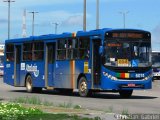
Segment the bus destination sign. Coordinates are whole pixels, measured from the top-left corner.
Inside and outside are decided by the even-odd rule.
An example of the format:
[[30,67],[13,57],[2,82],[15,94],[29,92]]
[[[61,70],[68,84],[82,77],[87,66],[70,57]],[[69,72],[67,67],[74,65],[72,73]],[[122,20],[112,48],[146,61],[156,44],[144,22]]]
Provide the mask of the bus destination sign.
[[139,39],[144,37],[144,34],[140,33],[128,33],[116,32],[117,33],[112,33],[111,37],[109,34],[110,37],[115,38],[130,38]]
[[112,37],[115,38],[138,38],[136,39],[140,38],[143,38],[143,34],[141,33],[120,33],[116,32],[118,33],[112,33]]

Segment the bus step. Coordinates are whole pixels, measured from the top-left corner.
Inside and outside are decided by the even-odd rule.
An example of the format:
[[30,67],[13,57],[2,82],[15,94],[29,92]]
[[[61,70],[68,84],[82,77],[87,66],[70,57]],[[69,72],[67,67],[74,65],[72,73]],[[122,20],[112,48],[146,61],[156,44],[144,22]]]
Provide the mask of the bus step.
[[46,87],[47,90],[54,90],[54,87]]

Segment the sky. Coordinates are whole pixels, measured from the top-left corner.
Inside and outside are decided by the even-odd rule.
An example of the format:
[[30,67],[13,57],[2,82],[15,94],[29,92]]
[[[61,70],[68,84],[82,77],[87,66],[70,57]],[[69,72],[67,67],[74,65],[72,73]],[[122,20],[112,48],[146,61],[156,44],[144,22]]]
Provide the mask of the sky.
[[[55,25],[52,23],[58,23],[57,33],[70,32],[74,32],[83,30],[83,0],[14,0],[11,4],[11,20],[10,18],[11,29],[10,38],[16,38],[22,37],[23,12],[25,8],[27,12],[26,17],[26,28],[27,36],[32,36],[32,14],[28,12],[34,11],[39,12],[35,16],[35,27],[34,34],[39,35],[50,34],[55,33]],[[128,12],[126,15],[126,28],[130,28],[146,30],[151,32],[152,36],[152,50],[160,50],[160,9],[159,4],[160,6],[160,0],[99,0],[100,4],[100,28],[123,28],[124,25],[123,20],[123,16],[119,12]],[[4,43],[4,42],[8,37],[8,4],[2,0],[0,2],[0,43]],[[92,30],[96,28],[96,0],[87,0],[87,31]]]

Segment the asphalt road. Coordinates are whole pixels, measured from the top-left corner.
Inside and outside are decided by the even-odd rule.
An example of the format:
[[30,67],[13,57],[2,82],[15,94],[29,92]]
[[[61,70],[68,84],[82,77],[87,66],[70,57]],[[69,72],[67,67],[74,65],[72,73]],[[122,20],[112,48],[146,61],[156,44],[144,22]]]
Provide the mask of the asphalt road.
[[141,90],[135,91],[133,92],[133,96],[129,99],[121,99],[118,93],[98,93],[91,97],[87,97],[85,98],[79,97],[77,93],[75,93],[72,95],[71,96],[67,95],[63,95],[56,92],[48,91],[45,90],[41,93],[27,93],[25,90],[25,88],[21,87],[18,88],[7,85],[3,83],[3,78],[0,78],[0,100],[7,100],[22,97],[37,97],[41,99],[42,101],[46,101],[54,103],[56,105],[62,104],[65,103],[71,103],[74,105],[80,105],[83,107],[82,108],[99,110],[106,111],[111,111],[115,113],[121,113],[124,111],[129,111],[127,112],[132,114],[137,113],[153,113],[160,114],[160,80],[158,81],[157,79],[154,83],[153,81],[153,89],[149,90]]

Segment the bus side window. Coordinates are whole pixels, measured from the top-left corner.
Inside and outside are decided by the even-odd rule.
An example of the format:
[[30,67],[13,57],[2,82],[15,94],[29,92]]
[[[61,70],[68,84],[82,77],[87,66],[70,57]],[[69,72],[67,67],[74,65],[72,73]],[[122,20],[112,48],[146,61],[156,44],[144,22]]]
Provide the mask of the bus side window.
[[79,58],[78,54],[79,48],[78,50],[79,46],[78,43],[78,39],[72,39],[72,46],[73,50],[72,55],[73,53],[73,59],[78,59]]
[[32,53],[28,53],[27,57],[28,55],[28,59],[26,60],[32,60]]
[[73,50],[72,39],[68,39],[67,50],[67,58],[69,59],[73,59]]
[[65,39],[60,39],[59,41],[58,39],[58,43],[57,56],[57,60],[65,60],[66,58],[66,52],[67,44],[67,40]]
[[28,61],[28,60],[32,60],[32,49],[33,45],[32,47],[33,43],[24,43],[23,46],[23,60]]
[[12,44],[7,44],[6,47],[6,61],[10,62],[8,61],[14,61],[14,45]]
[[88,37],[84,37],[86,38],[80,38],[79,41],[79,58],[82,59],[89,59],[90,49],[90,38]]
[[33,60],[36,60],[34,61],[39,60],[43,60],[44,48],[44,43],[40,41],[38,42],[36,42],[32,45],[34,45],[32,52],[33,52]]

